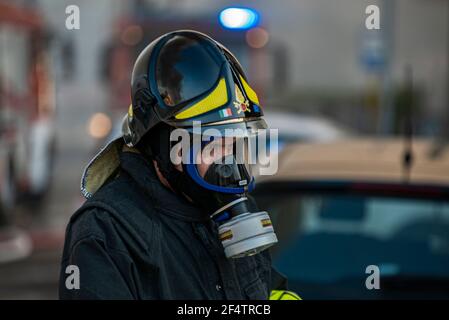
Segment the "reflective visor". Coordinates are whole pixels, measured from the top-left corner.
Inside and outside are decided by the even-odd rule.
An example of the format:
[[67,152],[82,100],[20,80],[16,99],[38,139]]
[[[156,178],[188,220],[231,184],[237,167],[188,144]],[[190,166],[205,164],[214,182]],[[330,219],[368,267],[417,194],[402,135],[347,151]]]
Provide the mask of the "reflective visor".
[[189,162],[185,166],[187,172],[196,183],[209,190],[225,193],[242,194],[252,190],[254,182],[249,161],[249,153],[250,151],[248,138],[238,137],[240,138],[230,137],[209,137],[211,141],[207,141],[207,137],[203,136],[203,140],[200,147],[193,146],[190,150]]
[[264,119],[260,118],[252,120],[240,118],[241,119],[234,119],[215,122],[213,123],[203,124],[200,122],[193,122],[193,127],[186,127],[185,129],[189,132],[193,134],[200,134],[203,136],[207,136],[248,137],[255,136],[260,132],[258,130],[267,129],[267,125]]
[[180,32],[164,40],[156,49],[149,66],[149,75],[154,75],[154,79],[150,76],[149,80],[152,91],[159,93],[156,97],[159,107],[155,109],[162,120],[173,126],[191,126],[193,121],[199,120],[206,124],[223,120],[259,117],[263,115],[256,92],[249,85],[237,60],[218,44],[206,37],[196,37]]
[[251,191],[254,186],[254,179],[252,173],[252,166],[257,164],[256,150],[257,136],[261,130],[266,129],[265,121],[261,119],[257,121],[214,124],[213,126],[195,127],[188,130],[191,140],[190,153],[182,155],[186,170],[191,177],[200,185],[210,190],[227,193],[242,194]]
[[207,42],[178,35],[168,40],[161,49],[158,55],[156,66],[156,79],[158,91],[166,106],[173,107],[186,102],[208,91],[213,88],[219,78],[221,67],[224,61],[218,55],[214,55],[212,50],[208,49],[209,45]]

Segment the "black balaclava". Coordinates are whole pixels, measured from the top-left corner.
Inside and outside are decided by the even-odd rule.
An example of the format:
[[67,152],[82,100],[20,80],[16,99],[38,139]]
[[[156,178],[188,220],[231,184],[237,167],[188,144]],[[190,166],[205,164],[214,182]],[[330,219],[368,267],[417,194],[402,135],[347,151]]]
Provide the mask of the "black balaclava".
[[[160,123],[152,130],[145,135],[136,147],[142,153],[147,157],[156,161],[160,172],[166,178],[170,185],[176,193],[190,200],[207,214],[211,214],[225,205],[240,197],[242,195],[218,193],[204,188],[197,184],[187,173],[185,166],[182,173],[173,164],[170,159],[170,150],[172,146],[170,142],[170,134],[174,128],[164,123]],[[246,202],[242,202],[234,208],[236,215],[246,210]]]

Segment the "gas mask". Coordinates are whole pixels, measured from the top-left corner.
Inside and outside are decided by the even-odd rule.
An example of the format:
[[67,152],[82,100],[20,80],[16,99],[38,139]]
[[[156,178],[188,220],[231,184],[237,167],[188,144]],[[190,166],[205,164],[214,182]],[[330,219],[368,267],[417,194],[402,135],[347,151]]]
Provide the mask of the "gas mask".
[[169,182],[176,190],[201,208],[217,223],[219,238],[223,246],[226,257],[231,258],[237,258],[256,254],[266,249],[277,242],[271,220],[267,212],[250,210],[253,206],[247,194],[254,188],[255,183],[251,171],[251,141],[257,141],[247,136],[236,137],[208,136],[201,135],[201,143],[195,143],[195,135],[190,135],[193,145],[187,153],[183,152],[182,172],[176,169],[170,171],[167,178]]

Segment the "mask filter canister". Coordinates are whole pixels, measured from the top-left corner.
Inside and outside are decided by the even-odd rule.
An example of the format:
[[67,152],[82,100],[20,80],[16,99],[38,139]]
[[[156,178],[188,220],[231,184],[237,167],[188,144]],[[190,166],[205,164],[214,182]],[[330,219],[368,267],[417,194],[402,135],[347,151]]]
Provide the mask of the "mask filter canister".
[[226,257],[231,258],[238,258],[246,256],[254,255],[270,247],[278,241],[272,225],[271,220],[267,212],[263,211],[259,212],[249,212],[246,205],[247,199],[245,196],[231,203],[219,215],[217,214],[214,220],[219,224],[218,229],[219,238],[222,243]]

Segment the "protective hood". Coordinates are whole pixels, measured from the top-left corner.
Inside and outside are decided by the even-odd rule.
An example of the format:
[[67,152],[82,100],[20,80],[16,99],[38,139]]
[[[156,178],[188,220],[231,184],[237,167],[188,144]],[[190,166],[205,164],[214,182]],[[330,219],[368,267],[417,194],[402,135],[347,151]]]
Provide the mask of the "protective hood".
[[85,198],[89,198],[110,178],[116,173],[120,164],[119,155],[122,149],[126,146],[122,137],[120,137],[111,141],[104,147],[101,150],[88,164],[85,168],[81,180],[81,192]]

